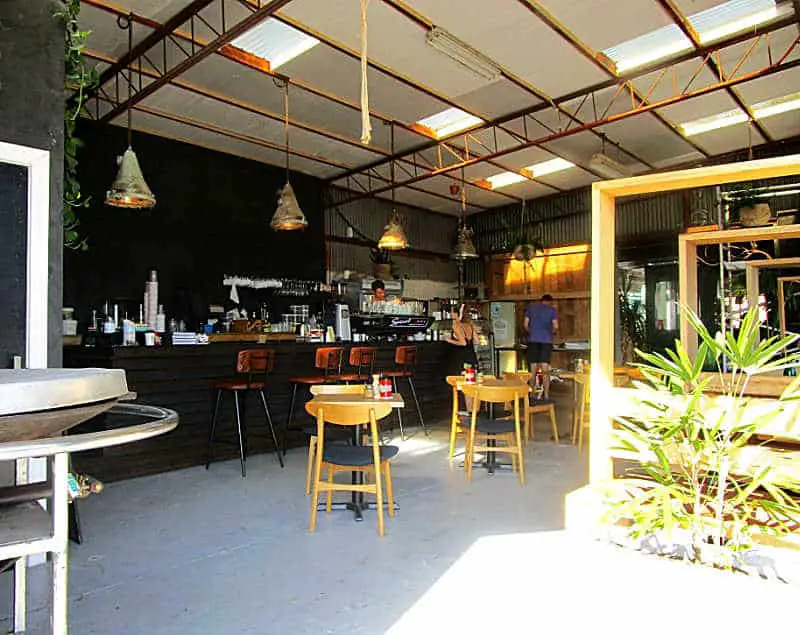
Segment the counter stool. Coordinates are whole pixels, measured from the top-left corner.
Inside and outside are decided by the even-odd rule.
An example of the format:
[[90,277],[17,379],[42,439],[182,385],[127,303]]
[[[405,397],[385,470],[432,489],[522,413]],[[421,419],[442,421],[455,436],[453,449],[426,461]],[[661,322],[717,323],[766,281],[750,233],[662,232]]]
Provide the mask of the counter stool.
[[340,373],[338,379],[341,381],[349,383],[365,383],[370,381],[374,368],[374,364],[377,357],[378,347],[351,347],[349,355],[349,365],[355,368],[357,372],[344,373]]
[[339,347],[320,347],[316,349],[314,367],[322,373],[306,376],[297,376],[289,378],[292,389],[290,403],[283,436],[283,447],[282,452],[285,457],[287,450],[287,435],[294,417],[294,412],[298,387],[301,385],[310,386],[339,382],[343,353],[343,349]]
[[284,467],[265,392],[267,377],[274,367],[275,350],[271,349],[247,349],[239,352],[237,356],[236,373],[240,377],[228,380],[214,382],[215,404],[209,429],[208,448],[206,466],[208,470],[213,457],[217,418],[223,391],[232,391],[234,398],[234,410],[237,429],[242,478],[246,477],[246,427],[243,423],[244,417],[244,409],[239,398],[240,393],[257,392],[264,410],[266,419],[280,465]]
[[[425,424],[416,392],[413,379],[414,379],[417,354],[417,346],[405,345],[402,346],[397,346],[395,352],[395,368],[383,371],[383,375],[392,379],[393,391],[398,393],[398,379],[405,378],[408,382],[416,408],[420,424],[428,437],[430,434],[430,429]],[[405,439],[403,428],[402,416],[401,409],[396,409],[401,435],[401,439]]]

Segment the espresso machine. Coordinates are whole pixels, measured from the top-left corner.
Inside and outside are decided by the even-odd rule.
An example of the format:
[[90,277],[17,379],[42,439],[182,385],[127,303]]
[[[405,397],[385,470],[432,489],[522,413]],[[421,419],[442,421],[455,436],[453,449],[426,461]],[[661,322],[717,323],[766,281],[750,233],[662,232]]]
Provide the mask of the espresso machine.
[[334,328],[337,339],[343,341],[349,341],[352,339],[352,335],[350,317],[350,310],[348,305],[343,303],[338,303],[335,305],[334,320]]

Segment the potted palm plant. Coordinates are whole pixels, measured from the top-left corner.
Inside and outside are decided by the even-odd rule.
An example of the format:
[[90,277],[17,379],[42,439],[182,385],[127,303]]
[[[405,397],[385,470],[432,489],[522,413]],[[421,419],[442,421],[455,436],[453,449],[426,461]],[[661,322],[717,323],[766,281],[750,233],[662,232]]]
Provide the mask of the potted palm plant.
[[[758,342],[758,314],[756,308],[747,313],[737,334],[711,334],[696,315],[687,310],[689,322],[700,343],[696,356],[690,356],[681,342],[664,354],[637,352],[643,361],[637,364],[646,380],[635,383],[637,414],[616,420],[616,451],[630,462],[624,478],[614,481],[607,492],[609,505],[606,520],[623,527],[629,539],[654,541],[663,546],[662,552],[727,569],[744,568],[741,553],[754,545],[758,534],[783,534],[800,530],[800,453],[765,447],[758,439],[778,428],[800,439],[800,430],[791,431],[800,403],[800,382],[792,381],[777,399],[757,399],[749,396],[748,387],[754,377],[798,367],[800,356],[787,352],[797,336],[774,337]],[[716,367],[716,372],[703,373],[706,364]],[[728,372],[723,372],[725,358]]]

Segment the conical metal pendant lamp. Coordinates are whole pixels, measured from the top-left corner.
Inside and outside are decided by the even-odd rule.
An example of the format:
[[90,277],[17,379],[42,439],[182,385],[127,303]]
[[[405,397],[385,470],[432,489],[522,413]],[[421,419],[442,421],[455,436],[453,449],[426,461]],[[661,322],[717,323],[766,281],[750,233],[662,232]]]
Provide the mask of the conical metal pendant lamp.
[[[405,249],[409,246],[409,242],[398,213],[395,208],[395,174],[394,159],[390,163],[390,174],[392,189],[392,212],[391,212],[383,233],[378,242],[378,249],[395,250],[400,250]],[[394,128],[392,123],[391,134],[391,153],[394,154]]]
[[[131,109],[130,105],[127,110],[127,135],[128,147],[122,156],[118,158],[118,173],[110,188],[106,193],[105,202],[108,206],[140,209],[152,208],[156,202],[156,198],[145,181],[136,155],[132,148],[131,139]],[[129,18],[127,22],[129,54],[132,46],[132,23]],[[132,70],[129,66],[128,87],[128,100],[130,103],[132,88]]]
[[286,170],[286,184],[278,191],[277,206],[270,223],[272,228],[277,231],[289,231],[306,229],[308,223],[301,209],[289,180],[289,104],[288,93],[289,85],[287,80],[284,86],[285,90],[284,97],[284,119]]
[[378,242],[379,249],[396,250],[401,250],[408,247],[408,240],[398,214],[393,210],[385,227],[382,235]]
[[479,257],[479,255],[472,239],[473,231],[466,226],[465,218],[466,210],[466,184],[464,179],[463,168],[462,170],[461,199],[461,218],[455,248],[451,256],[452,259],[460,261],[475,259]]

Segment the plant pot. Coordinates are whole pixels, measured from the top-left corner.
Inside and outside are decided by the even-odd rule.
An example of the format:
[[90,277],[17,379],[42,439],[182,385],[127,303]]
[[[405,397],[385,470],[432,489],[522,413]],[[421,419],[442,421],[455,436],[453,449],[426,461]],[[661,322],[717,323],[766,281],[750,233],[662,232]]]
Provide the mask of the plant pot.
[[391,264],[373,264],[373,274],[375,278],[380,279],[387,279],[391,278]]

